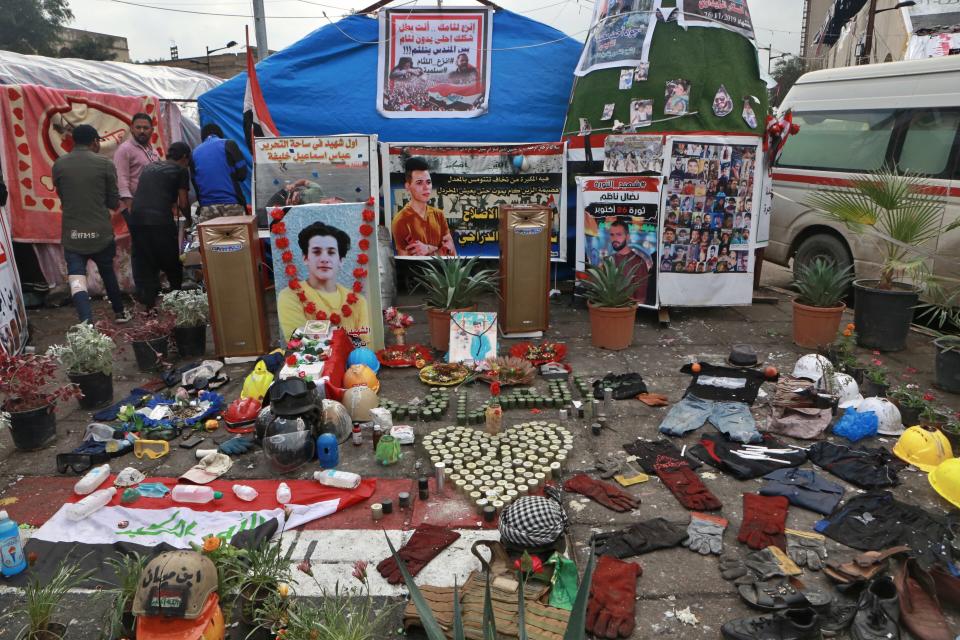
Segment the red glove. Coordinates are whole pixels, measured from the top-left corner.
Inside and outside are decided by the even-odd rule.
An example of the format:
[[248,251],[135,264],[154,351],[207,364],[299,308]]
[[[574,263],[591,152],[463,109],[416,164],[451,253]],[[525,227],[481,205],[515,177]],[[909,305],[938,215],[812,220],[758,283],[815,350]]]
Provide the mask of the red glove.
[[640,500],[623,491],[614,485],[593,479],[584,474],[577,474],[564,484],[564,489],[573,492],[586,496],[606,507],[617,512],[623,512],[635,509],[640,505]]
[[586,621],[586,630],[599,638],[627,638],[631,636],[635,626],[636,579],[642,574],[642,568],[636,563],[623,561],[607,555],[599,557],[591,582]]
[[753,549],[763,549],[772,545],[785,551],[785,526],[789,504],[787,498],[782,496],[762,496],[757,494],[747,493],[743,495],[744,512],[741,527],[738,534],[738,541],[747,545]]
[[[459,538],[461,534],[446,528],[428,524],[421,524],[403,547],[396,554],[403,560],[410,575],[415,576],[434,558],[444,549]],[[378,572],[391,584],[399,584],[403,582],[403,578],[395,558],[391,556],[381,561],[377,566]]]
[[707,511],[718,510],[722,508],[722,504],[707,488],[689,466],[688,462],[661,455],[656,458],[654,466],[656,474],[685,508],[695,511]]

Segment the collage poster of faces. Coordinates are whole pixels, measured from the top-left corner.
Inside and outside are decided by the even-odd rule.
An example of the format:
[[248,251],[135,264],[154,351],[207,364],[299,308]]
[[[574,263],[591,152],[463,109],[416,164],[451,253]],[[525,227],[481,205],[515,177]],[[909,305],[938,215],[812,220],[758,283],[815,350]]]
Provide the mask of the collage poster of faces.
[[691,143],[674,141],[666,189],[660,272],[665,273],[745,273],[749,271],[756,146]]

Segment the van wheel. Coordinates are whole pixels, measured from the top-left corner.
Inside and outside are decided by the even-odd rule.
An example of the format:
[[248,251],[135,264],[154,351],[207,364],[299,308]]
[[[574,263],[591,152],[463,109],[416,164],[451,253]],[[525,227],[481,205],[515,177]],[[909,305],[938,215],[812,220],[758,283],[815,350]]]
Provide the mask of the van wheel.
[[844,242],[833,235],[822,233],[812,235],[802,241],[794,256],[793,268],[794,278],[799,277],[799,267],[811,263],[818,258],[824,258],[832,262],[841,268],[846,268],[852,266],[852,260]]

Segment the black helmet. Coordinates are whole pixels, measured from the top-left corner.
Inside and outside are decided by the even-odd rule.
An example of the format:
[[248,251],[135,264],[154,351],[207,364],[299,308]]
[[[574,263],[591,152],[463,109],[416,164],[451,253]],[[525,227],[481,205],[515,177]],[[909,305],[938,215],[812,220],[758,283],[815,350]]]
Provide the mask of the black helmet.
[[273,470],[282,474],[290,473],[315,458],[316,444],[311,431],[311,426],[301,417],[290,417],[276,416],[266,427],[262,443],[265,456]]
[[315,383],[294,377],[276,381],[270,386],[267,396],[274,415],[292,417],[302,415],[318,408],[318,405],[322,399],[321,393],[319,399]]

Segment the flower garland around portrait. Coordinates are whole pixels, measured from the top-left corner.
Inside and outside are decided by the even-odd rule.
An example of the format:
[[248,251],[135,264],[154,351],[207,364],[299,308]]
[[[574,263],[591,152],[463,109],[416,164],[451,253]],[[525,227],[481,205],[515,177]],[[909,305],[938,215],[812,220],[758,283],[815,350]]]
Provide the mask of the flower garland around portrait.
[[375,213],[373,209],[374,200],[372,196],[367,201],[362,213],[362,221],[359,227],[359,231],[362,237],[358,243],[359,252],[357,259],[358,267],[352,272],[355,280],[346,299],[347,303],[342,306],[339,313],[335,312],[328,314],[309,300],[301,282],[298,278],[298,270],[293,261],[294,257],[284,221],[285,212],[279,207],[273,208],[270,213],[272,221],[270,228],[275,249],[279,252],[289,288],[295,291],[307,318],[319,320],[329,320],[332,325],[339,326],[344,318],[350,317],[354,311],[353,307],[359,300],[359,295],[363,290],[368,271],[363,267],[369,263],[368,251],[371,245],[369,238],[374,232]]

